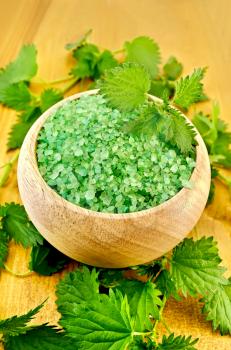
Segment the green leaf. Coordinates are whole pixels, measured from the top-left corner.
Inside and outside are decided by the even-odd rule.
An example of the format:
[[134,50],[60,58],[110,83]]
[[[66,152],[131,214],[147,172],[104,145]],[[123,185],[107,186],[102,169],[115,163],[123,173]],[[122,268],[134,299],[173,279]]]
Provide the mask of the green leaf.
[[57,301],[58,309],[62,315],[67,313],[72,312],[72,308],[74,304],[87,303],[98,299],[99,287],[98,274],[94,268],[91,272],[87,267],[83,266],[81,270],[77,269],[76,271],[68,273],[63,280],[60,281],[57,287],[57,292],[56,290],[57,297]]
[[201,82],[204,76],[206,69],[204,68],[197,68],[199,69],[195,69],[191,76],[187,76],[177,81],[175,93],[173,101],[176,105],[182,108],[187,110],[190,106],[192,104],[199,101],[203,93],[203,85]]
[[193,118],[193,122],[196,127],[201,135],[207,147],[210,157],[211,164],[218,164],[223,166],[227,168],[231,168],[231,152],[230,148],[231,142],[231,134],[228,130],[228,125],[222,120],[219,117],[220,112],[218,104],[214,103],[213,106],[211,116],[205,115],[201,112],[196,113]]
[[41,97],[40,107],[41,105],[41,111],[43,112],[45,111],[53,105],[62,99],[63,97],[61,93],[59,91],[52,88],[48,88],[50,89],[45,89],[42,93],[40,99]]
[[172,278],[176,286],[177,291],[181,291],[184,296],[188,294],[195,296],[199,294],[204,296],[208,293],[212,293],[216,291],[219,286],[227,284],[227,280],[223,276],[225,268],[221,267],[220,264],[221,260],[218,254],[217,244],[212,237],[206,238],[204,237],[194,242],[192,239],[186,239],[174,249],[171,261],[170,270]]
[[16,336],[20,334],[25,334],[28,329],[27,322],[28,324],[41,309],[43,307],[44,303],[41,304],[27,313],[21,316],[14,316],[10,318],[4,320],[0,320],[0,334],[2,334],[5,336]]
[[12,128],[9,134],[9,136],[7,146],[8,146],[8,150],[15,149],[21,147],[21,146],[26,135],[29,130],[33,124],[38,118],[41,114],[41,112],[40,108],[36,107],[28,107],[28,109],[21,114],[18,118],[18,122],[12,126]]
[[20,83],[15,83],[6,87],[2,93],[2,97],[1,102],[8,107],[12,108],[18,111],[24,110],[26,106],[30,103],[31,99],[31,95],[29,90],[27,86],[24,82],[18,82]]
[[4,268],[4,264],[7,259],[8,253],[8,248],[9,238],[5,231],[1,229],[0,230],[0,268]]
[[165,295],[167,299],[171,297],[172,295],[176,300],[180,300],[180,297],[177,292],[176,287],[168,270],[163,270],[159,275],[156,280],[156,285],[163,295]]
[[196,134],[195,130],[191,124],[189,124],[185,118],[181,113],[181,112],[169,106],[168,109],[169,116],[168,123],[166,123],[165,127],[164,134],[167,140],[171,142],[171,144],[175,145],[180,149],[182,153],[188,153],[193,150],[192,149],[192,145],[196,145],[196,141],[195,138]]
[[171,98],[174,94],[175,89],[174,88],[168,81],[169,80],[158,78],[160,79],[152,80],[151,82],[150,91],[149,89],[149,94],[153,95],[160,98],[163,98],[164,94],[167,94],[168,98]]
[[48,276],[61,270],[67,263],[71,261],[70,258],[69,258],[57,250],[46,241],[44,240],[42,245],[33,246],[33,247],[31,251],[30,260],[29,266],[30,270],[45,276]]
[[134,322],[134,329],[141,332],[146,329],[150,330],[153,328],[152,319],[159,319],[160,316],[159,311],[159,307],[163,304],[160,298],[161,292],[157,289],[153,283],[149,281],[145,283],[135,280],[123,280],[120,285],[115,288],[122,292],[124,296],[127,296],[130,309],[131,316]]
[[46,325],[42,325],[40,326],[36,326],[28,330],[26,334],[21,334],[17,336],[5,338],[4,345],[5,350],[65,350],[72,350],[77,349],[72,341],[61,332],[54,327]]
[[215,195],[215,184],[214,180],[219,174],[219,173],[212,165],[211,168],[211,181],[209,194],[208,199],[206,205],[206,206],[210,204],[211,204],[214,199]]
[[208,116],[204,114],[202,113],[204,112],[197,112],[193,117],[192,121],[195,126],[201,135],[208,149],[211,145],[215,140],[216,138],[216,131],[214,130],[213,129],[212,123]]
[[1,207],[2,218],[1,222],[2,228],[8,236],[10,238],[14,240],[17,244],[21,244],[24,248],[35,246],[33,245],[42,244],[43,240],[42,237],[34,226],[29,220],[24,207],[14,203],[10,203],[12,204],[7,204],[3,207]]
[[134,136],[138,136],[142,134],[146,135],[150,137],[154,134],[160,134],[165,127],[166,125],[166,118],[167,118],[164,114],[159,111],[155,104],[149,104],[145,106],[140,108],[140,116],[134,120],[126,124],[124,130],[134,135]]
[[194,339],[193,341],[191,336],[186,337],[184,336],[176,336],[176,338],[173,332],[169,337],[168,337],[164,335],[162,339],[162,343],[158,344],[157,350],[195,350],[197,349],[193,346],[198,342],[198,339]]
[[195,130],[191,124],[189,124],[181,112],[169,106],[158,106],[154,104],[149,104],[141,108],[140,116],[134,120],[128,123],[124,128],[124,130],[136,136],[143,134],[150,137],[154,134],[164,137],[165,141],[169,141],[173,146],[177,146],[182,153],[188,153],[194,150],[192,146],[197,144],[195,138],[196,134]]
[[106,50],[102,52],[99,57],[96,64],[94,78],[98,78],[105,73],[106,70],[111,69],[117,66],[118,64],[118,62],[117,61],[109,50]]
[[123,275],[124,270],[122,269],[107,269],[101,268],[103,269],[98,269],[98,274],[99,272],[98,278],[100,285],[101,285],[107,288],[112,287],[119,285],[124,278]]
[[92,29],[89,29],[88,31],[78,38],[76,42],[66,44],[65,48],[68,50],[75,50],[79,48],[85,44],[88,38],[92,32]]
[[221,286],[213,293],[209,294],[201,300],[205,303],[202,312],[208,315],[205,320],[212,321],[214,331],[219,328],[222,335],[224,334],[231,333],[231,284]]
[[116,67],[109,71],[106,71],[105,77],[99,82],[100,91],[105,97],[108,101],[112,107],[127,111],[133,110],[144,103],[146,99],[146,94],[150,87],[150,80],[147,73],[144,68],[136,64],[128,63],[123,64],[123,65]]
[[128,62],[133,62],[137,63],[141,65],[146,69],[149,74],[151,79],[153,79],[157,77],[159,71],[160,55],[159,45],[150,38],[145,36],[141,36],[134,39],[133,41],[125,43],[126,56],[125,59]]
[[183,65],[178,61],[177,60],[174,56],[171,56],[163,67],[164,75],[165,75],[167,79],[172,80],[176,80],[182,73],[183,69]]
[[77,62],[76,66],[71,70],[71,74],[75,77],[79,79],[90,78],[94,78],[95,74],[95,68],[99,58],[100,54],[99,50],[97,46],[92,44],[86,44],[73,52],[73,55]]
[[158,274],[159,274],[161,267],[162,266],[160,261],[156,260],[155,260],[148,264],[139,265],[132,267],[132,270],[134,270],[136,274],[140,275],[141,276],[145,276],[149,278],[150,280],[156,276]]
[[17,83],[23,81],[28,81],[35,75],[37,71],[37,67],[36,58],[37,52],[35,46],[32,44],[26,45],[22,47],[17,58],[13,62],[9,63],[6,67],[0,71],[0,101],[3,102],[4,94],[6,89],[12,84]]
[[99,295],[99,300],[90,301],[86,303],[77,304],[73,304],[69,315],[62,316],[60,323],[65,330],[68,336],[76,340],[78,349],[101,350],[125,350],[132,341],[132,328],[127,297],[123,298],[120,292],[117,290],[115,294],[111,289],[109,295]]
[[152,350],[156,349],[156,343],[149,339],[150,338],[142,339],[138,337],[135,337],[132,344],[130,345],[129,350]]

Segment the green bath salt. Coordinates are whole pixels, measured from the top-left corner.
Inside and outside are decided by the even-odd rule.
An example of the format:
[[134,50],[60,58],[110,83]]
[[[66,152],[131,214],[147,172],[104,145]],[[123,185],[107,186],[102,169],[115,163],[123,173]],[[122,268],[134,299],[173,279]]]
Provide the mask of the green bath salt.
[[65,199],[82,207],[100,212],[121,213],[135,212],[157,206],[172,197],[184,187],[190,186],[189,180],[195,165],[193,157],[185,156],[178,150],[155,136],[150,137],[144,136],[134,137],[124,131],[124,125],[128,122],[134,120],[138,115],[137,111],[123,113],[108,106],[106,100],[100,95],[84,95],[80,99],[67,102],[59,108],[48,118],[40,132],[38,139],[37,154],[38,165],[41,174],[49,186]]

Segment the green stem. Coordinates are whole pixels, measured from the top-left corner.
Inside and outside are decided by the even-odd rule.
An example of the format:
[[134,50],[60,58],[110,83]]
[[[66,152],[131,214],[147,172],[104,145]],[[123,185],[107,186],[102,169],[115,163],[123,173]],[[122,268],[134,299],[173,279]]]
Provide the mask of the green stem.
[[59,91],[62,91],[60,92],[64,94],[68,91],[76,84],[79,79],[80,78],[73,78],[72,76],[72,80],[68,83],[70,84],[67,84],[64,88]]
[[230,193],[231,195],[231,179],[219,173],[218,172],[218,176],[217,177],[220,182],[227,186]]
[[49,85],[62,83],[68,81],[72,80],[74,78],[71,76],[68,76],[58,79],[50,81],[48,81],[48,83]]
[[159,314],[159,320],[156,320],[154,326],[152,334],[152,336],[155,342],[156,342],[156,341],[158,337],[157,330],[159,322],[162,320],[162,316],[165,305],[167,301],[167,299],[165,295],[163,299],[162,305],[159,312],[160,316]]
[[29,271],[25,273],[17,273],[13,271],[5,264],[4,266],[6,271],[13,275],[13,276],[20,277],[26,277],[31,275],[35,272],[33,271]]
[[132,333],[134,337],[135,336],[141,336],[139,335],[146,336],[152,334],[151,330],[150,332],[134,332]]
[[62,83],[68,81],[69,81],[74,78],[70,76],[66,76],[66,77],[59,78],[54,80],[47,81],[40,77],[37,77],[31,80],[31,82],[35,84],[46,85],[50,85]]
[[3,187],[7,181],[9,177],[9,175],[14,165],[18,159],[19,155],[19,151],[18,149],[10,161],[4,165],[2,173],[0,176],[0,187]]
[[125,49],[117,49],[119,50],[112,51],[112,54],[116,55],[117,54],[124,53],[125,51]]
[[172,333],[170,329],[163,316],[162,317],[161,322],[164,326],[168,333],[171,334]]

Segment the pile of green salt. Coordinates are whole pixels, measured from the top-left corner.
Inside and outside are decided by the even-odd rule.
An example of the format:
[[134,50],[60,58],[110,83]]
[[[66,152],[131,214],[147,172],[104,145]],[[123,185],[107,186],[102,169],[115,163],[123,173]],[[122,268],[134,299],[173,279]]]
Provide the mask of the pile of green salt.
[[148,138],[144,136],[134,137],[124,132],[122,127],[137,116],[137,112],[122,113],[116,109],[109,108],[104,98],[100,95],[86,95],[77,100],[67,102],[59,108],[48,118],[40,132],[38,139],[37,156],[39,169],[41,174],[50,187],[67,200],[82,207],[101,212],[121,213],[134,212],[153,207],[167,200],[176,194],[183,187],[191,186],[189,180],[196,161],[191,157],[185,157],[178,149],[174,149],[170,146],[156,137]]

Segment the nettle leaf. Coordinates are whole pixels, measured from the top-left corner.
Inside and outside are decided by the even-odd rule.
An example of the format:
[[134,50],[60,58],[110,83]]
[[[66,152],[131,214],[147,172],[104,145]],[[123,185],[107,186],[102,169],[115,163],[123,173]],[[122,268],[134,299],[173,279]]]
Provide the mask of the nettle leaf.
[[213,142],[214,142],[216,138],[216,134],[215,130],[213,130],[211,121],[207,115],[203,114],[203,112],[197,112],[193,117],[192,121],[195,126],[203,138],[204,141],[207,147],[210,147]]
[[67,275],[64,280],[59,283],[57,290],[57,301],[58,309],[61,314],[60,324],[65,330],[68,336],[73,338],[77,343],[77,348],[83,349],[108,350],[113,346],[113,349],[118,350],[124,349],[132,341],[132,329],[129,308],[127,298],[124,298],[118,290],[114,293],[111,289],[109,295],[99,294],[99,289],[98,274],[94,269],[90,272],[88,268],[84,266],[82,271],[78,270]]
[[124,271],[123,269],[107,269],[102,268],[98,269],[98,274],[99,272],[98,278],[100,285],[105,287],[107,288],[114,287],[120,284],[123,279],[124,279],[123,275]]
[[25,109],[25,105],[29,104],[31,100],[31,94],[27,86],[24,82],[18,82],[20,83],[15,83],[6,87],[3,92],[2,90],[2,95],[1,102],[8,107],[12,108],[18,111],[24,110]]
[[149,281],[145,283],[135,280],[123,280],[120,285],[116,288],[122,292],[124,296],[127,296],[130,309],[131,316],[134,321],[134,327],[136,331],[143,331],[146,329],[152,330],[153,326],[151,319],[159,319],[160,315],[159,312],[159,308],[162,304],[162,300],[160,299],[161,293],[157,288],[156,290],[155,284]]
[[162,339],[162,342],[159,344],[158,345],[157,349],[160,350],[195,350],[197,349],[193,346],[198,342],[198,339],[194,339],[194,341],[191,336],[186,337],[184,336],[175,336],[173,332],[169,337],[168,337],[164,335]]
[[176,287],[168,270],[163,270],[159,275],[156,280],[156,285],[163,295],[165,295],[167,299],[171,297],[172,295],[176,300],[180,300],[180,297],[177,292]]
[[117,66],[118,66],[118,61],[117,61],[109,50],[104,50],[100,55],[98,59],[96,64],[94,77],[97,78],[98,78],[105,73],[106,70],[111,69]]
[[12,126],[12,128],[9,134],[8,142],[7,144],[8,150],[16,149],[17,148],[21,147],[22,144],[25,137],[27,133],[31,127],[41,114],[42,113],[40,108],[38,107],[28,107],[22,114],[18,116],[18,122]]
[[182,73],[183,69],[183,65],[173,56],[171,56],[168,60],[163,67],[164,75],[165,75],[167,79],[172,80],[176,80]]
[[77,62],[76,66],[71,70],[71,74],[75,77],[80,79],[89,78],[94,78],[95,74],[95,68],[99,58],[100,52],[97,46],[92,44],[86,44],[73,52],[73,55]]
[[105,76],[98,84],[101,92],[109,102],[111,106],[117,108],[121,110],[128,111],[132,110],[138,107],[144,103],[146,99],[146,94],[150,87],[150,80],[148,74],[143,67],[133,63],[126,63],[106,72]]
[[205,143],[210,155],[210,159],[212,164],[218,164],[223,166],[229,168],[231,167],[231,152],[230,148],[231,142],[231,132],[228,131],[228,125],[224,121],[219,118],[220,110],[218,104],[214,103],[213,106],[211,116],[206,115],[201,112],[196,113],[193,118],[193,122],[196,127],[201,135]]
[[151,81],[151,84],[149,92],[150,94],[160,98],[163,98],[164,95],[167,95],[168,98],[171,98],[174,94],[175,89],[174,88],[172,85],[170,85],[169,81],[160,77],[160,78]]
[[56,290],[57,298],[57,302],[59,312],[64,315],[72,312],[72,308],[74,304],[78,304],[86,302],[90,302],[98,299],[99,287],[98,274],[94,268],[91,272],[87,267],[83,266],[81,270],[77,269],[76,271],[68,273],[63,280],[60,281],[57,287],[57,292]]
[[196,145],[196,141],[195,139],[196,133],[194,127],[190,124],[189,123],[181,113],[181,112],[169,106],[168,108],[169,118],[168,123],[166,123],[165,127],[164,136],[165,134],[167,140],[171,142],[171,144],[175,145],[180,149],[182,153],[187,153],[191,151],[192,151],[192,145]]
[[150,38],[145,36],[135,38],[132,42],[126,42],[124,47],[126,52],[125,60],[128,62],[134,62],[139,64],[143,66],[149,74],[152,79],[156,78],[158,74],[159,70],[159,64],[161,59],[160,56],[160,52],[158,44],[154,40]]
[[141,110],[140,111],[140,116],[127,124],[126,125],[124,129],[126,131],[130,133],[135,136],[138,136],[142,134],[150,137],[154,134],[160,134],[162,131],[166,126],[166,120],[167,118],[165,114],[159,112],[158,108],[153,104],[149,104],[139,109]]
[[156,347],[156,343],[148,339],[143,340],[137,337],[135,339],[134,337],[133,343],[130,345],[129,350],[150,350],[157,349]]
[[7,350],[66,350],[70,350],[77,349],[73,341],[68,338],[61,332],[54,327],[46,325],[39,326],[35,326],[27,331],[26,334],[22,334],[4,339],[4,349]]
[[221,285],[225,285],[229,282],[222,276],[226,268],[221,267],[220,264],[221,260],[218,254],[217,244],[212,237],[205,238],[204,237],[199,240],[195,241],[191,239],[186,239],[180,244],[174,248],[170,266],[170,272],[173,280],[176,286],[177,291],[181,291],[184,296],[188,294],[195,296],[198,294],[205,296],[209,293],[214,293]]
[[27,322],[28,324],[41,309],[43,307],[44,303],[41,304],[27,313],[21,316],[14,316],[10,318],[4,320],[0,320],[0,334],[2,334],[5,336],[16,336],[20,334],[25,334],[28,329]]
[[203,93],[203,85],[201,82],[204,76],[206,69],[204,68],[198,68],[197,70],[196,68],[190,77],[189,75],[184,78],[182,78],[176,82],[175,94],[174,97],[173,102],[178,106],[182,108],[187,110],[190,106],[192,104],[199,101],[200,100]]
[[205,320],[212,321],[214,331],[218,328],[223,336],[223,334],[231,333],[231,284],[227,285],[221,286],[213,293],[211,293],[206,296],[201,301],[205,303],[202,312],[208,315]]
[[53,105],[57,103],[58,101],[62,100],[63,96],[59,91],[52,88],[50,88],[44,90],[41,95],[41,100],[40,105],[42,113],[43,112],[45,111]]
[[8,254],[8,250],[9,238],[5,231],[1,229],[0,230],[0,268],[4,268],[4,264],[7,259]]
[[43,240],[42,237],[34,226],[29,220],[25,210],[23,206],[14,203],[6,204],[1,211],[2,217],[1,222],[2,228],[9,238],[13,239],[17,244],[21,244],[24,248],[35,246],[33,245],[42,244]]
[[107,295],[99,294],[99,299],[90,302],[79,304],[73,304],[72,309],[72,313],[67,316],[63,315],[60,321],[61,326],[64,328],[68,336],[74,339],[77,343],[77,349],[106,350],[112,349],[115,350],[125,350],[132,341],[132,332],[133,332],[127,299],[122,297],[117,290],[115,295],[111,289],[109,296]]
[[32,251],[31,249],[30,261],[29,266],[30,270],[45,276],[48,276],[61,270],[65,265],[71,261],[70,258],[69,258],[60,252],[52,246],[46,241],[44,240],[42,245],[33,246]]
[[37,51],[34,45],[30,44],[31,45],[26,45],[22,47],[19,53],[17,58],[12,62],[8,64],[5,68],[0,71],[0,101],[3,102],[4,94],[6,89],[12,84],[24,81],[29,81],[36,74],[37,70],[37,66],[36,59]]

